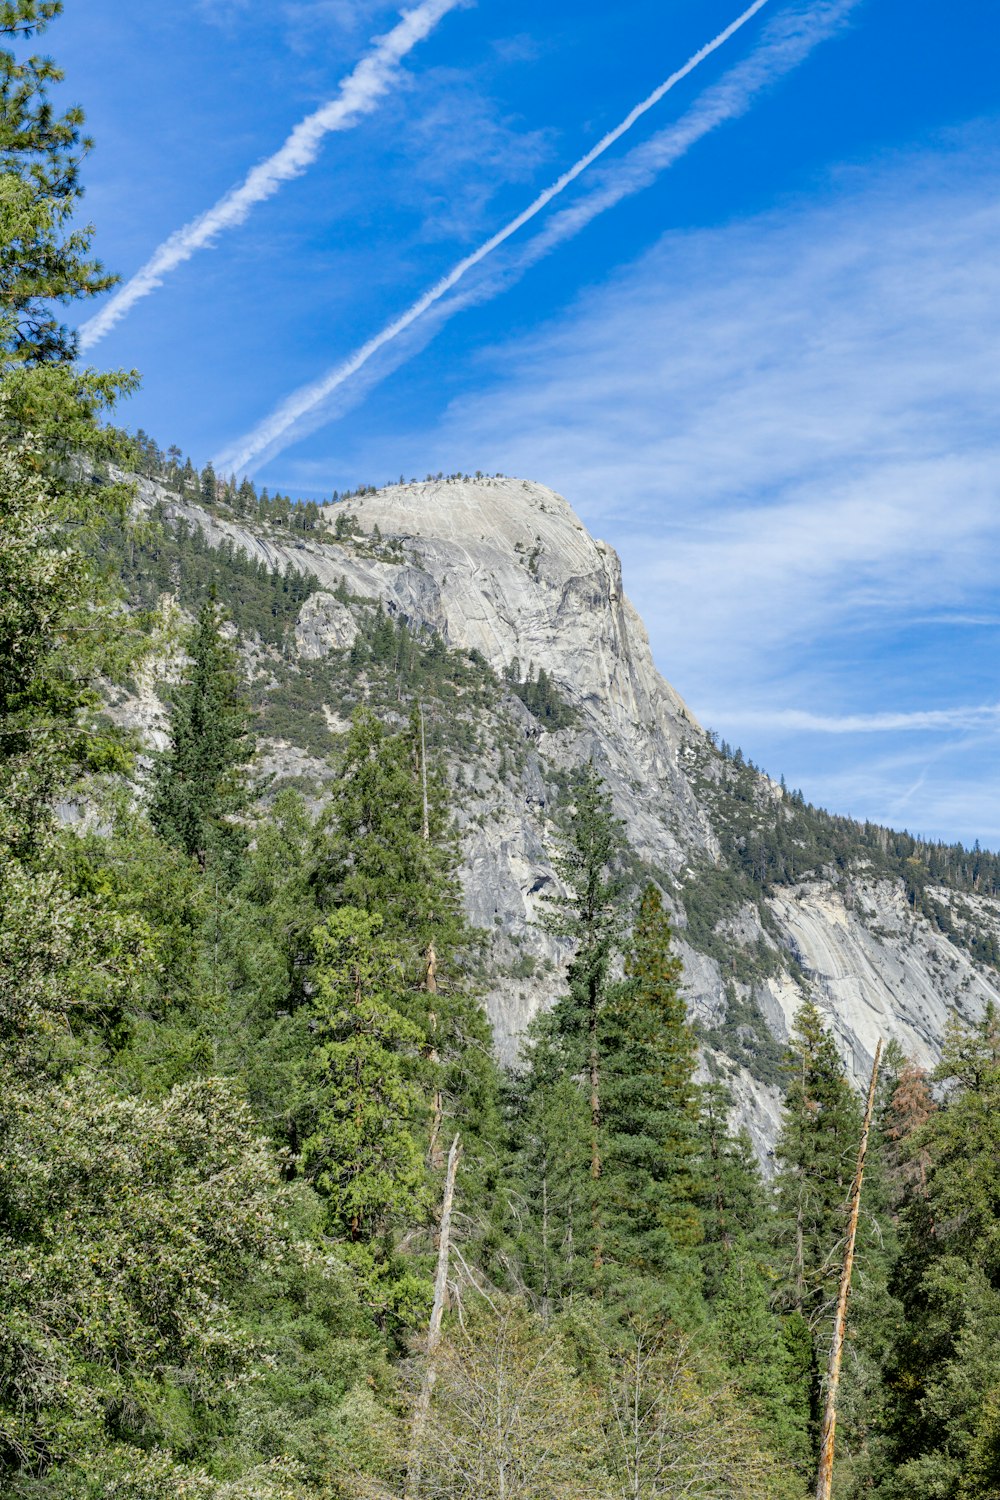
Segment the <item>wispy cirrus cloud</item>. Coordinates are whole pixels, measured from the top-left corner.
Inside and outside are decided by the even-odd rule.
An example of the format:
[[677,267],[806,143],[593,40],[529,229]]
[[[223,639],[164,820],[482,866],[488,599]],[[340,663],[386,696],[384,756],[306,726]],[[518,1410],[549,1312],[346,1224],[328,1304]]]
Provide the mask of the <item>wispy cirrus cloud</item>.
[[[760,710],[726,707],[721,710],[728,723],[741,728],[792,731],[828,735],[889,734],[932,731],[938,732],[1000,728],[1000,704],[986,704],[910,711],[831,715],[796,709]],[[704,710],[713,723],[716,715],[708,708]]]
[[480,353],[476,393],[455,401],[433,433],[388,435],[380,450],[387,472],[481,467],[540,479],[561,491],[623,553],[627,588],[647,621],[658,662],[703,719],[775,772],[783,770],[812,797],[839,809],[891,820],[905,792],[906,819],[926,832],[1000,842],[1000,658],[998,654],[1000,521],[1000,127],[985,123],[868,168],[840,167],[811,198],[745,222],[664,237],[653,251],[534,334]]
[[399,64],[418,43],[425,40],[447,13],[465,0],[423,0],[373,45],[342,83],[336,96],[297,124],[278,150],[252,169],[245,178],[205,212],[168,237],[141,268],[79,330],[80,351],[87,354],[140,301],[161,286],[167,276],[201,250],[213,246],[221,234],[244,223],[254,207],[272,197],[287,182],[301,175],[316,159],[324,139],[330,134],[351,128],[376,108],[399,77]]

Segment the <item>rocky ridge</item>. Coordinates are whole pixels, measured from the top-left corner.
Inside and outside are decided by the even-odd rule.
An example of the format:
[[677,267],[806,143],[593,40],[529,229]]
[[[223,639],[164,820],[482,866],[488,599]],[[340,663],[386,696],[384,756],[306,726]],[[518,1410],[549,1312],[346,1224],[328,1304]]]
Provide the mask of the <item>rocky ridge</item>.
[[[674,916],[691,1010],[705,1031],[705,1068],[724,1077],[761,1152],[773,1143],[781,1102],[775,1071],[756,1062],[783,1039],[802,996],[810,994],[830,1020],[849,1069],[859,1078],[869,1070],[877,1036],[896,1039],[920,1063],[933,1063],[950,1013],[972,1018],[990,998],[1000,1002],[1000,974],[982,965],[908,904],[901,880],[886,879],[861,853],[848,871],[822,868],[797,884],[761,889],[752,900],[731,901],[710,926],[693,918],[701,883],[723,877],[726,863],[712,806],[726,775],[713,743],[654,665],[645,628],[623,591],[620,562],[612,547],[591,537],[563,497],[540,485],[512,479],[477,478],[404,485],[366,494],[326,508],[327,532],[305,537],[204,509],[148,481],[139,481],[140,505],[162,504],[168,517],[199,528],[213,547],[228,543],[274,570],[312,574],[318,583],[295,622],[292,669],[303,678],[349,653],[373,602],[417,635],[435,635],[450,649],[471,654],[496,685],[495,702],[478,724],[475,750],[453,745],[448,755],[463,849],[462,876],[469,916],[491,934],[492,980],[487,1002],[501,1054],[512,1060],[527,1022],[558,993],[563,951],[539,926],[543,895],[559,886],[551,857],[567,772],[592,757],[605,778],[635,854],[637,875],[658,878]],[[543,670],[568,709],[564,726],[548,730],[505,685],[528,670]],[[275,775],[323,783],[323,761],[288,737],[262,745],[263,764]],[[1000,935],[1000,901],[941,888],[934,895],[957,919]],[[161,725],[158,701],[145,681],[139,694],[118,702],[114,713],[154,738]],[[781,813],[785,791],[754,772],[753,797]],[[346,724],[342,704],[321,704],[327,728],[337,733]],[[245,642],[249,669],[267,677],[267,655]]]

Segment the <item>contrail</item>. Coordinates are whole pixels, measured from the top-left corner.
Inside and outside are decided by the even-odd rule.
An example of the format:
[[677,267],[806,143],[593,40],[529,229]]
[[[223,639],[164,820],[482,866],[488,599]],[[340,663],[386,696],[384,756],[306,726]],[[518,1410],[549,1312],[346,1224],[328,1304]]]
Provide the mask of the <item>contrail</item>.
[[139,302],[162,284],[164,277],[200,250],[211,245],[220,233],[244,223],[253,207],[274,195],[282,184],[302,174],[316,158],[325,135],[352,127],[362,116],[372,111],[394,81],[398,64],[461,0],[425,0],[414,9],[404,13],[399,23],[384,37],[376,39],[370,51],[341,84],[337,96],[301,121],[278,150],[262,162],[206,212],[168,237],[141,269],[111,299],[103,309],[79,328],[79,350],[85,354]]
[[630,112],[624,120],[537,197],[531,205],[459,263],[406,311],[320,380],[301,389],[286,400],[257,429],[216,459],[221,468],[241,470],[362,368],[383,347],[401,335],[462,280],[472,270],[539,213],[632,128],[635,123],[763,9],[768,0],[755,0],[747,9]]
[[502,282],[516,278],[604,212],[653,183],[659,175],[680,160],[698,142],[721,125],[746,113],[758,95],[779,77],[795,68],[822,42],[832,35],[863,0],[825,0],[780,16],[769,26],[763,44],[715,85],[709,87],[678,121],[662,130],[627,155],[598,187],[578,202],[560,211],[526,246]]

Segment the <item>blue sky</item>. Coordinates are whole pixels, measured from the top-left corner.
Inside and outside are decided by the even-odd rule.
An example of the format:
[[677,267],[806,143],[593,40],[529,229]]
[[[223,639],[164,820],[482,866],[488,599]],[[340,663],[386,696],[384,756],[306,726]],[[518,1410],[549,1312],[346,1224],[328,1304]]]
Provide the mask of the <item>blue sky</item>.
[[[550,483],[622,554],[628,591],[646,618],[657,662],[704,722],[822,805],[929,835],[1000,845],[1000,431],[1000,103],[996,70],[1000,17],[990,0],[771,0],[532,220],[361,369],[257,450],[257,481],[304,496],[441,469],[501,470]],[[138,366],[145,382],[123,417],[195,457],[248,453],[286,400],[336,369],[521,211],[750,3],[698,0],[439,3],[440,17],[371,91],[367,109],[321,139],[308,166],[170,274],[87,352],[95,364]],[[203,213],[330,99],[400,12],[375,0],[168,0],[125,8],[116,0],[73,0],[48,37],[99,144],[87,168],[87,206],[105,262],[131,278],[166,238]]]

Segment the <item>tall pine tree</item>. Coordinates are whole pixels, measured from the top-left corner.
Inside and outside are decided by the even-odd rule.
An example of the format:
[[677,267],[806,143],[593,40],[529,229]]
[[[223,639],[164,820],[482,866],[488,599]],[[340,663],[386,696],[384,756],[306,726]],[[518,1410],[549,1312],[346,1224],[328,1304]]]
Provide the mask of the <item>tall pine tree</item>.
[[813,1002],[806,1002],[798,1010],[786,1056],[788,1083],[783,1121],[776,1149],[778,1168],[775,1184],[775,1230],[777,1236],[781,1302],[789,1316],[789,1334],[794,1342],[808,1346],[810,1362],[810,1395],[814,1424],[819,1415],[821,1370],[825,1367],[825,1347],[839,1280],[846,1227],[846,1201],[853,1173],[861,1124],[861,1104],[846,1075],[833,1038]]
[[310,1007],[314,1045],[304,1064],[303,1121],[306,1133],[302,1153],[303,1167],[326,1201],[328,1232],[347,1247],[366,1284],[368,1299],[406,1320],[416,1285],[411,1272],[397,1264],[392,1250],[399,1231],[423,1220],[428,1179],[420,1143],[420,1099],[412,1064],[422,1038],[421,1030],[397,1008],[404,998],[401,972],[393,944],[384,938],[379,914],[342,906],[316,932],[315,994]]
[[171,705],[168,747],[156,763],[150,809],[151,821],[162,837],[196,858],[203,869],[212,857],[221,864],[246,841],[242,831],[233,819],[249,801],[244,769],[254,750],[249,730],[249,709],[242,690],[236,648],[223,634],[224,615],[213,596],[200,612],[191,646],[191,661]]
[[698,1145],[699,1092],[695,1084],[696,1046],[680,987],[681,965],[671,946],[671,929],[658,889],[650,884],[644,892],[625,961],[625,976],[601,1014],[599,1036],[603,1078],[600,1139],[602,1159],[600,1201],[604,1232],[604,1256],[614,1284],[621,1286],[623,1278],[637,1277],[646,1280],[651,1294],[682,1299],[699,1279],[697,1262],[687,1253],[700,1240]]
[[905,1114],[924,1119],[905,1138],[905,1155],[914,1169],[910,1195],[902,1213],[901,1254],[890,1286],[899,1303],[882,1376],[888,1398],[873,1470],[878,1494],[890,1500],[944,1496],[965,1500],[993,1500],[1000,1491],[1000,1370],[996,1356],[1000,1338],[1000,1016],[991,1005],[973,1027],[951,1022],[935,1077],[942,1098],[933,1110],[923,1088],[914,1087]]
[[568,836],[555,861],[569,894],[550,903],[549,929],[555,934],[571,939],[576,948],[568,970],[568,991],[553,1007],[553,1025],[565,1048],[567,1067],[572,1074],[585,1071],[588,1083],[591,1221],[590,1250],[594,1273],[600,1272],[603,1259],[603,1234],[599,1185],[602,1169],[601,1093],[602,1075],[602,1018],[609,994],[611,965],[621,940],[624,882],[620,873],[623,840],[620,820],[613,815],[610,795],[592,762],[578,775]]
[[491,1034],[485,1012],[470,983],[468,972],[476,940],[465,920],[456,872],[457,855],[441,781],[425,766],[418,722],[401,734],[390,734],[369,709],[358,709],[338,760],[338,776],[314,845],[312,893],[321,911],[346,906],[380,914],[385,940],[392,943],[402,975],[399,1009],[421,1033],[419,1076],[428,1102],[425,1141],[432,1165],[442,1166],[448,1135],[460,1120],[466,1147],[462,1186],[468,1210],[490,1195],[498,1166],[495,1147],[499,1129],[498,1077],[491,1053]]

